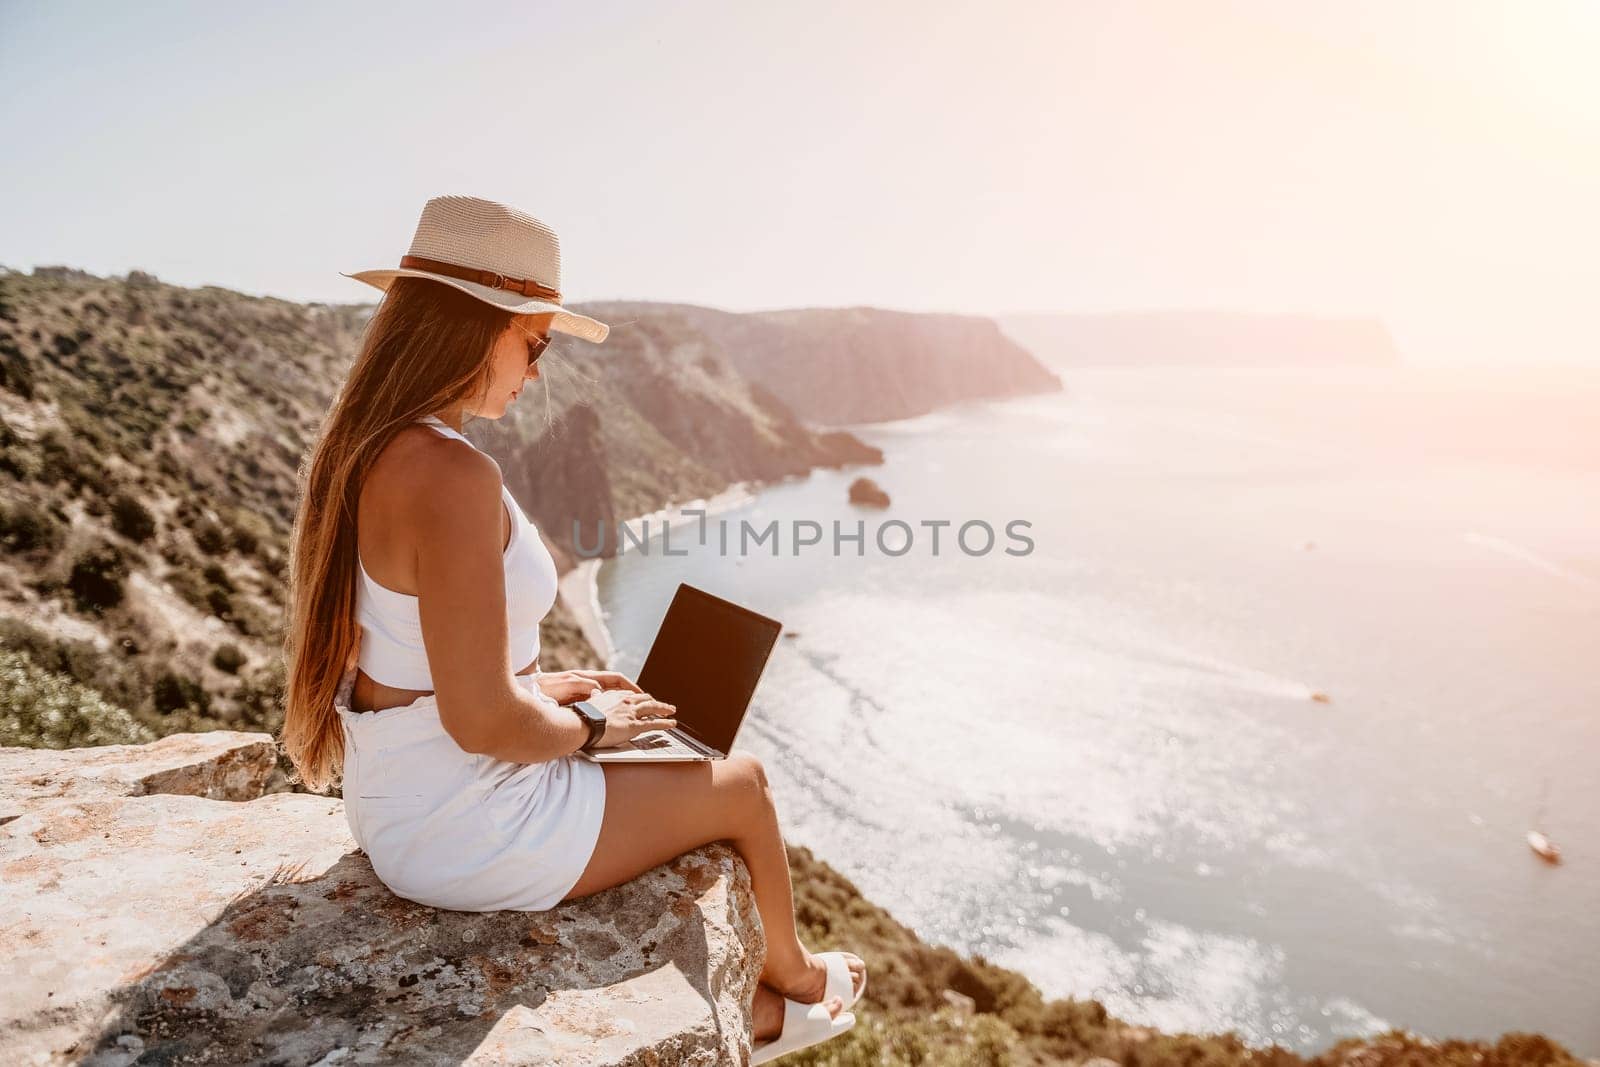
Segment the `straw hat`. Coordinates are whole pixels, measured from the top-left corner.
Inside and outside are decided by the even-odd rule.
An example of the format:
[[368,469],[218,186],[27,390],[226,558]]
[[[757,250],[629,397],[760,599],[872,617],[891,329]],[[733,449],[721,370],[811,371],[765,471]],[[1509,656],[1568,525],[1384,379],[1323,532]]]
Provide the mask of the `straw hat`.
[[591,318],[565,310],[561,306],[559,240],[546,224],[510,206],[473,197],[439,196],[426,201],[409,250],[398,267],[343,274],[385,291],[395,277],[431,278],[516,314],[555,313],[550,328],[594,342],[604,341],[610,327]]

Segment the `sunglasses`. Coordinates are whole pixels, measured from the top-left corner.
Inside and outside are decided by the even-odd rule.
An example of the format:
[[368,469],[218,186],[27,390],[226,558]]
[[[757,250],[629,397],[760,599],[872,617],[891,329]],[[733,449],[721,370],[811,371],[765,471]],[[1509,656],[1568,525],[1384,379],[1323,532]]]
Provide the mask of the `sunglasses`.
[[551,345],[551,338],[549,334],[541,335],[523,330],[527,337],[528,365],[532,367]]

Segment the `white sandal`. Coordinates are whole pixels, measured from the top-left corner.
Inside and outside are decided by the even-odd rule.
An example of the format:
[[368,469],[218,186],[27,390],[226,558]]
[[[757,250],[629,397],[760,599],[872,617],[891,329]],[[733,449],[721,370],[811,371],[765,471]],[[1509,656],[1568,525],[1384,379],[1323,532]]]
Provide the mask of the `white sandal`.
[[[751,1067],[769,1062],[781,1056],[825,1041],[844,1033],[855,1025],[856,1019],[851,1009],[865,989],[865,977],[860,991],[854,991],[850,972],[842,952],[817,953],[827,966],[827,979],[822,1000],[816,1003],[804,1004],[785,997],[784,1021],[778,1036],[752,1048]],[[838,995],[843,1006],[836,1017],[828,1015],[826,1000]]]
[[867,974],[863,971],[863,982],[860,990],[854,990],[851,974],[843,953],[838,951],[827,951],[816,954],[827,965],[827,979],[823,1001],[833,996],[838,996],[843,1006],[841,1011],[850,1011],[866,990]]

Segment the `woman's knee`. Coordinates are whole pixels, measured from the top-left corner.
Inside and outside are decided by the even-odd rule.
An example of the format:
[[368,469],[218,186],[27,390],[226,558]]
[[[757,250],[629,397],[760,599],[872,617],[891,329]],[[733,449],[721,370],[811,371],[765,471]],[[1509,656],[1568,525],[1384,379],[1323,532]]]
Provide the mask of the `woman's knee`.
[[755,754],[745,751],[731,753],[727,758],[731,761],[737,761],[744,773],[752,777],[762,788],[766,788],[768,784],[764,763]]
[[729,790],[737,796],[738,800],[754,808],[766,808],[771,806],[771,793],[765,769],[759,758],[750,753],[741,751],[729,754],[723,762],[723,772],[728,783]]

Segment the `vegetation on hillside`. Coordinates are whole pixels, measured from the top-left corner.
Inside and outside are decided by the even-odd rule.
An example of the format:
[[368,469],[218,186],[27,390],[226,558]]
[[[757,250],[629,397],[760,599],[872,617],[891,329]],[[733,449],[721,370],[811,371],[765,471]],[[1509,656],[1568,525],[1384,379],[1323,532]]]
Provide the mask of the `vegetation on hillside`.
[[800,845],[788,847],[802,938],[813,950],[842,949],[862,955],[871,969],[868,986],[857,1008],[858,1024],[843,1036],[784,1060],[803,1067],[1026,1067],[1103,1061],[1101,1067],[1153,1067],[1178,1063],[1190,1067],[1512,1067],[1579,1067],[1580,1062],[1556,1042],[1534,1034],[1507,1033],[1497,1041],[1429,1041],[1397,1030],[1369,1039],[1346,1039],[1309,1060],[1281,1047],[1251,1048],[1232,1035],[1166,1034],[1111,1018],[1097,1000],[1045,999],[1025,976],[977,957],[965,957],[946,947],[930,945],[862,895],[848,879]]
[[[281,726],[283,581],[298,466],[354,350],[370,308],[310,305],[167,285],[139,272],[107,279],[60,267],[25,275],[0,271],[0,707],[0,745],[56,748],[149,740],[173,732],[227,728],[275,731]],[[726,352],[679,308],[618,339],[609,367],[574,352],[548,412],[484,430],[489,450],[502,457],[514,493],[574,499],[597,493],[609,514],[626,517],[720,489],[733,479],[767,479],[826,463],[873,462],[873,455],[848,434],[818,434],[800,425],[777,395],[741,380]],[[793,1057],[795,1065],[1046,1064],[1102,1057],[1133,1067],[1159,1063],[1291,1065],[1307,1062],[1283,1049],[1248,1049],[1232,1036],[1163,1035],[1116,1021],[1095,1001],[1045,1000],[1023,975],[921,940],[802,847],[790,850],[803,936],[813,947],[856,950],[874,967],[859,1024],[847,1037]],[[1573,1064],[1565,1050],[1536,1035],[1507,1035],[1497,1043],[1423,1041],[1395,1033],[1369,1042],[1345,1042],[1310,1062],[1321,1064]],[[542,627],[545,667],[593,665],[593,653],[559,607]],[[601,415],[577,416],[584,432],[562,435],[555,417],[584,404]]]
[[154,733],[131,717],[126,711],[108,703],[95,691],[79,685],[65,675],[43,669],[25,653],[0,648],[0,691],[6,695],[0,703],[0,747],[26,747],[65,748],[140,743],[157,739]]
[[[68,268],[46,267],[27,274],[0,270],[0,597],[0,647],[23,652],[124,710],[156,734],[223,727],[276,731],[281,724],[282,646],[288,540],[297,502],[299,468],[358,347],[371,307],[306,304],[166,284],[141,271],[106,279]],[[719,491],[735,480],[771,481],[824,464],[880,458],[848,435],[812,433],[771,395],[743,381],[715,345],[667,315],[618,325],[603,351],[563,340],[547,358],[547,380],[504,420],[469,423],[468,433],[501,462],[509,486],[564,562],[572,514],[608,521]],[[570,618],[558,605],[543,626],[543,666],[595,665]]]
[[0,578],[0,643],[102,698],[155,734],[223,727],[274,730],[282,679],[280,648],[288,529],[293,517],[297,469],[305,443],[317,427],[364,320],[365,310],[250,298],[219,289],[171,287],[139,272],[109,280],[71,270],[43,268],[30,275],[0,273],[0,541],[6,548]]

